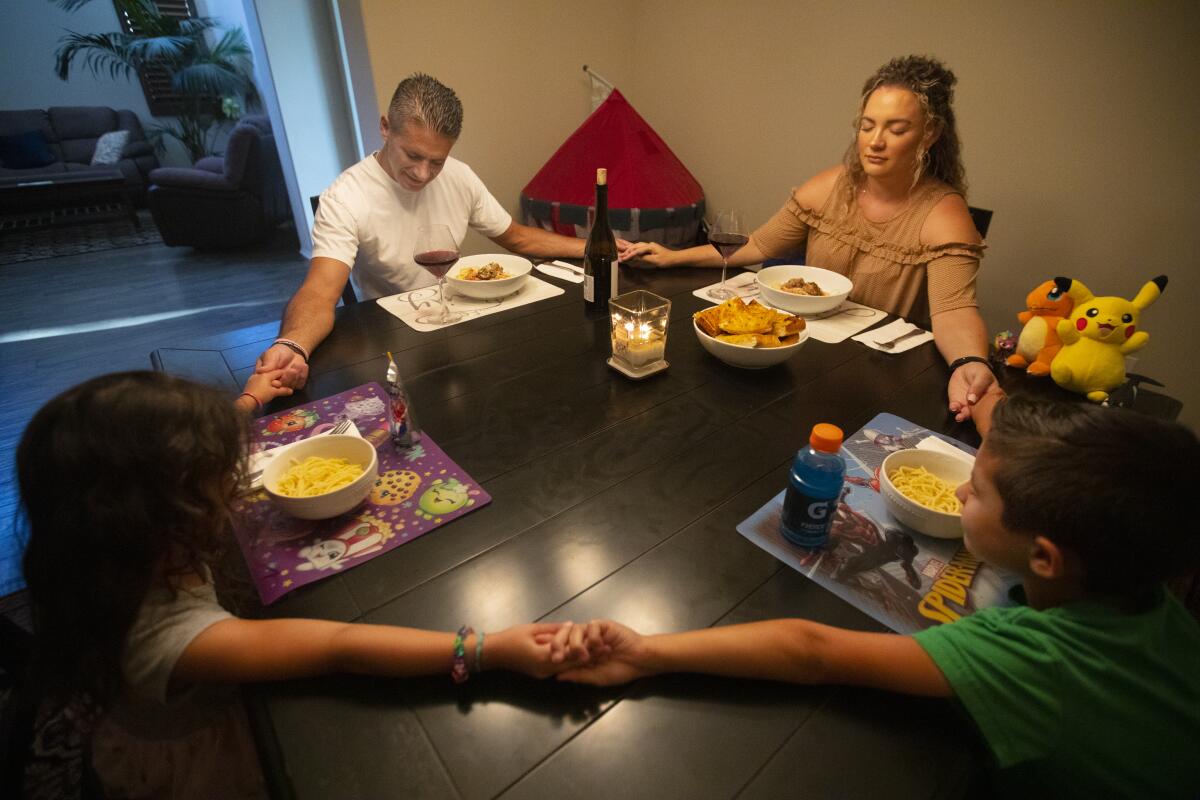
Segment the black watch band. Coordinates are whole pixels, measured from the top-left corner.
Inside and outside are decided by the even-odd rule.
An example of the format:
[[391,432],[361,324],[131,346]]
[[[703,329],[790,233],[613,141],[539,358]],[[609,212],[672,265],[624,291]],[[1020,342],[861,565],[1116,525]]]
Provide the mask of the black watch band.
[[968,363],[981,363],[991,369],[991,365],[987,359],[983,357],[974,355],[969,355],[958,358],[949,364],[949,371],[952,373],[962,366]]

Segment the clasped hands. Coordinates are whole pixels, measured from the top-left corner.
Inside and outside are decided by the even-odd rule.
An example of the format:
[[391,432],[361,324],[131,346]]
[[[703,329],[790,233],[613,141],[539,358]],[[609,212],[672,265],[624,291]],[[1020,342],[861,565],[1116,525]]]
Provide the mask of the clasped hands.
[[262,353],[256,361],[255,370],[256,375],[269,374],[271,385],[277,389],[302,389],[308,377],[308,366],[299,354],[282,344],[274,344]]
[[973,421],[981,435],[985,434],[990,427],[991,417],[996,403],[1005,396],[992,371],[985,365],[977,363],[967,363],[951,374],[947,389],[949,411],[953,414],[956,422]]
[[513,627],[487,637],[487,643],[495,646],[495,659],[485,655],[491,662],[491,666],[504,667],[538,678],[555,677],[560,680],[597,685],[612,685],[624,683],[651,673],[642,663],[645,637],[625,626],[610,620],[594,620],[587,623],[538,623]]

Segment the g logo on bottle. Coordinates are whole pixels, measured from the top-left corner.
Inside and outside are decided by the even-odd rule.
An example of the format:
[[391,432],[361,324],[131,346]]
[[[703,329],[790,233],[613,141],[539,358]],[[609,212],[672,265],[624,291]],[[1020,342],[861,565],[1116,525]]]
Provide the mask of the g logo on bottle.
[[826,499],[818,502],[813,503],[808,506],[807,513],[810,519],[815,520],[823,520],[827,517],[830,507],[830,503]]

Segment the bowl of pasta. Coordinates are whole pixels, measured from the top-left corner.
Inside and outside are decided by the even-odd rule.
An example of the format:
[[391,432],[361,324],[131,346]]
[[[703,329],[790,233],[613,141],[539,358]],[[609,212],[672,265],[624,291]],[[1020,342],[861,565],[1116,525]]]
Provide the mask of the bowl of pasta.
[[332,518],[353,509],[367,497],[377,477],[378,465],[377,454],[372,443],[356,435],[331,434],[307,439],[290,446],[287,452],[267,463],[263,470],[262,485],[277,508],[297,518],[314,520]]
[[496,299],[513,294],[523,287],[532,269],[532,263],[526,259],[512,254],[482,254],[462,257],[446,276],[446,282],[455,293],[477,299]]
[[803,316],[812,316],[831,311],[841,305],[853,288],[852,281],[841,274],[813,266],[797,265],[777,265],[761,269],[757,274],[756,280],[761,296],[766,303],[787,312]]
[[956,488],[969,480],[972,466],[969,458],[924,449],[906,449],[892,453],[885,458],[881,466],[879,477],[880,492],[890,513],[898,522],[922,534],[945,539],[962,537],[961,504],[955,495]]

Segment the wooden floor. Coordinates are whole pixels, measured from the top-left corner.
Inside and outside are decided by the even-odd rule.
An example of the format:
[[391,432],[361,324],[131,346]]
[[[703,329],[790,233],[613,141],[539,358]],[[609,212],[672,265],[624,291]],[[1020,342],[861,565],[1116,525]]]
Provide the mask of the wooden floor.
[[20,588],[19,545],[16,530],[17,493],[13,461],[17,443],[28,420],[47,399],[82,380],[111,371],[150,368],[149,353],[155,348],[207,334],[276,322],[287,300],[304,277],[307,266],[299,253],[294,230],[284,229],[266,246],[250,250],[200,254],[190,248],[147,245],[0,266],[0,459],[0,597]]

